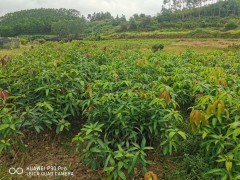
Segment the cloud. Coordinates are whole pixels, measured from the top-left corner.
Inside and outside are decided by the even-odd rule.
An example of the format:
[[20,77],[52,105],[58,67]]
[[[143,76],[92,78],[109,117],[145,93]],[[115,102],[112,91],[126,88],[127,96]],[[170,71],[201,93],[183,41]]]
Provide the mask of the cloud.
[[141,14],[139,13],[144,13],[148,15],[156,15],[159,11],[160,13],[163,0],[120,0],[122,1],[116,0],[50,0],[52,1],[44,0],[0,0],[0,16],[5,14],[11,12],[28,9],[39,8],[60,8],[75,9],[80,11],[84,15],[91,14],[95,12],[103,11],[104,12],[108,11],[114,16],[123,14],[129,17],[136,13]]

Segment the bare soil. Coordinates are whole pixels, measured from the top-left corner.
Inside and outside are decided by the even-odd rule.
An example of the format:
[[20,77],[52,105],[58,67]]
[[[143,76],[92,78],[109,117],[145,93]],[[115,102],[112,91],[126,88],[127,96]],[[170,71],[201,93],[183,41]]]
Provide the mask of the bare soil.
[[[90,168],[86,166],[81,162],[79,158],[79,154],[75,150],[75,145],[71,141],[74,133],[70,134],[70,133],[60,136],[50,132],[37,134],[38,133],[25,133],[26,135],[22,142],[28,146],[23,154],[18,151],[13,151],[9,153],[0,156],[0,180],[11,179],[62,179],[85,180],[92,180],[105,179],[105,175],[103,171],[95,171]],[[172,169],[176,168],[176,164],[170,160],[164,160],[158,153],[152,152],[148,154],[148,159],[154,162],[148,168],[147,166],[147,171],[152,171],[158,175],[158,179],[164,179],[164,174],[165,170],[170,168]],[[49,166],[56,167],[65,167],[68,173],[72,171],[73,175],[65,176],[46,176],[30,175],[29,176],[27,168],[35,167],[38,166],[49,167]],[[21,167],[25,171],[27,171],[20,175],[13,175],[9,174],[9,168],[14,167],[14,168]],[[140,173],[136,173],[139,175],[135,179],[144,179],[144,175]]]
[[[101,179],[102,175],[101,172],[92,170],[91,168],[87,167],[81,163],[79,159],[79,155],[75,151],[75,147],[73,143],[71,143],[71,138],[64,136],[54,135],[50,133],[43,133],[39,134],[33,133],[35,134],[27,134],[25,139],[23,139],[23,143],[27,145],[26,152],[22,153],[14,152],[0,156],[0,164],[4,165],[0,170],[1,172],[0,177],[4,175],[6,177],[2,177],[2,179],[7,179],[11,178],[16,179],[65,179],[90,180]],[[20,167],[27,171],[27,167],[37,167],[35,166],[52,167],[52,168],[57,167],[67,168],[67,172],[73,172],[73,175],[65,176],[56,176],[58,177],[50,176],[43,176],[31,175],[23,173],[23,175],[10,175],[8,171],[10,167]]]
[[230,45],[235,44],[239,44],[239,41],[235,40],[228,41],[226,40],[207,40],[203,41],[199,40],[190,41],[184,40],[186,41],[180,41],[173,44],[174,46],[178,46],[193,47],[204,47],[221,48],[226,48]]

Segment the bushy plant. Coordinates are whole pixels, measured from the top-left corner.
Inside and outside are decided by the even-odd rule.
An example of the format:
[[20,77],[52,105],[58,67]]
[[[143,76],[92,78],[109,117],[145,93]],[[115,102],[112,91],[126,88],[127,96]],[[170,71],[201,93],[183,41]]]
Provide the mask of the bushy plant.
[[238,24],[237,23],[233,21],[229,21],[225,26],[225,30],[232,30],[238,28]]
[[159,43],[157,44],[156,44],[152,46],[152,50],[153,52],[160,51],[164,49],[164,44],[160,43]]
[[20,38],[20,43],[23,45],[28,45],[26,44],[30,41],[24,38]]
[[[239,96],[233,92],[232,93],[228,90],[221,89],[222,86],[226,88],[226,83],[221,83],[217,80],[214,82],[219,84],[219,86],[214,88],[220,88],[218,91],[212,91],[216,93],[212,95],[207,95],[200,98],[198,103],[196,107],[204,109],[202,110],[193,110],[190,117],[190,121],[192,125],[192,129],[203,135],[202,138],[201,146],[203,150],[204,156],[209,159],[209,164],[214,168],[207,173],[206,172],[206,176],[215,174],[217,178],[218,177],[222,176],[226,178],[235,178],[240,175],[239,170],[240,154],[239,141],[238,137],[240,133],[239,112]],[[213,90],[213,86],[211,89]]]
[[134,176],[134,168],[141,165],[143,174],[146,172],[146,165],[152,163],[146,160],[146,151],[153,149],[154,148],[146,146],[146,140],[143,136],[143,138],[140,145],[134,143],[130,144],[128,148],[124,148],[121,144],[117,144],[115,149],[111,144],[115,143],[114,140],[108,140],[106,134],[103,134],[102,128],[105,124],[100,124],[99,125],[97,121],[95,124],[90,124],[83,127],[78,135],[73,138],[73,141],[77,142],[78,146],[78,150],[82,150],[81,158],[86,164],[90,166],[94,169],[102,169],[107,173],[107,178],[114,179],[126,179],[126,174],[127,177]]

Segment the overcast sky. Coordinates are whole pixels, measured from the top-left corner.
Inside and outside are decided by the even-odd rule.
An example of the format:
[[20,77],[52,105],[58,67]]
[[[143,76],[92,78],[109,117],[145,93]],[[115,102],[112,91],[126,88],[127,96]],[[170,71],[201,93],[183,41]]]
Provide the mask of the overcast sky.
[[160,12],[163,0],[0,0],[0,16],[1,16],[7,13],[16,11],[20,10],[38,8],[60,8],[75,9],[80,11],[84,16],[90,13],[103,11],[104,12],[108,11],[114,16],[123,14],[129,17],[136,13],[144,13],[148,15],[155,15]]

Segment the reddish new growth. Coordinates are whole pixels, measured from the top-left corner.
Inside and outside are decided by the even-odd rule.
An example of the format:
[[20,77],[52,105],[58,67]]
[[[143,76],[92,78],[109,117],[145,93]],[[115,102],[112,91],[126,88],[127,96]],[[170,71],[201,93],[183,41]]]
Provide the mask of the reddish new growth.
[[8,91],[6,90],[1,91],[0,89],[0,99],[4,99],[6,101],[8,98]]
[[85,54],[85,58],[89,59],[89,58],[93,57],[89,54]]
[[11,58],[7,55],[6,55],[2,57],[0,61],[3,67],[4,66],[5,66],[10,59]]

